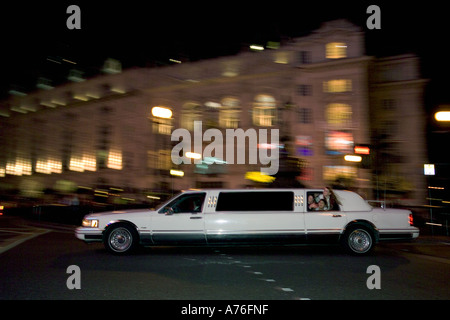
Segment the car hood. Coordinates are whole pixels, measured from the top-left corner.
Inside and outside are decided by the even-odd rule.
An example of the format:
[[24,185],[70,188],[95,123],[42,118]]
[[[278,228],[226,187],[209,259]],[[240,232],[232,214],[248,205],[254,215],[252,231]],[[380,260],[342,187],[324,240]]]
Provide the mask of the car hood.
[[132,209],[128,210],[124,210],[110,211],[91,214],[90,214],[86,217],[93,218],[104,218],[113,217],[116,219],[120,216],[129,216],[131,215],[136,216],[147,215],[153,212],[152,210],[148,209]]

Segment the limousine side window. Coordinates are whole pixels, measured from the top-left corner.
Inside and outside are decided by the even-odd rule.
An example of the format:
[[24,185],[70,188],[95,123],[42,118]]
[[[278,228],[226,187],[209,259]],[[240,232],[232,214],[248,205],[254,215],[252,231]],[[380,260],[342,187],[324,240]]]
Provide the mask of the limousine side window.
[[254,191],[234,192],[220,192],[216,209],[217,212],[224,211],[293,211],[294,207],[294,193],[287,191]]
[[323,195],[321,192],[307,192],[307,211],[339,211],[340,209],[338,204],[336,203],[330,207],[330,206],[329,202],[328,204],[325,198],[325,201]]
[[159,213],[166,213],[168,207],[172,208],[173,213],[197,213],[202,211],[203,204],[205,199],[206,193],[195,193],[193,194],[188,194],[182,195],[172,201],[159,211]]

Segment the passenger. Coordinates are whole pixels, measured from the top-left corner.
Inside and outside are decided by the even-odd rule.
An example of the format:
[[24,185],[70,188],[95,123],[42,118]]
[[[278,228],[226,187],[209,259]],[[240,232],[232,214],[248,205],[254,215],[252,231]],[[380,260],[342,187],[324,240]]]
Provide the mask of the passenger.
[[321,199],[325,199],[327,204],[327,206],[325,210],[339,210],[339,206],[338,205],[340,204],[336,196],[332,190],[332,188],[328,186],[325,186],[323,190],[323,194],[321,195],[319,195],[319,200]]
[[314,209],[318,208],[318,205],[315,200],[313,195],[311,194],[309,195],[308,196],[308,210],[316,210]]
[[327,186],[324,189],[324,196],[327,201],[328,205],[328,210],[339,210],[339,205],[340,203],[333,191],[331,187]]
[[328,210],[327,207],[328,207],[325,199],[320,199],[318,203],[318,207],[316,209],[317,211],[321,211]]

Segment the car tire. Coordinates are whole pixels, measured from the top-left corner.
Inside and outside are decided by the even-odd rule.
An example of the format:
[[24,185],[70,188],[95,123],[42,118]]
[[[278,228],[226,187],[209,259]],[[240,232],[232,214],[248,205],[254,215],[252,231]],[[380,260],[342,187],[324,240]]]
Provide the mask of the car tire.
[[359,225],[355,225],[349,227],[344,234],[342,241],[344,248],[350,253],[356,255],[362,255],[367,254],[373,250],[374,244],[374,235],[368,227]]
[[138,242],[138,235],[136,231],[133,227],[128,224],[124,223],[118,223],[109,227],[104,234],[103,238],[103,242],[106,249],[113,254],[122,255],[130,253],[134,250]]

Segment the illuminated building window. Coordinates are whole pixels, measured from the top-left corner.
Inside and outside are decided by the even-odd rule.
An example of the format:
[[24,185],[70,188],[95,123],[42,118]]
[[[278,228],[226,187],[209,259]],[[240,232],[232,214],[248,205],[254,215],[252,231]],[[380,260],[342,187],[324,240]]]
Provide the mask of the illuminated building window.
[[349,79],[335,79],[337,80],[333,80],[325,81],[323,83],[323,91],[327,93],[334,93],[351,92],[352,90],[352,81]]
[[268,95],[258,95],[255,100],[253,107],[253,124],[257,126],[274,126],[276,122],[277,118],[276,101],[272,96]]
[[84,167],[83,160],[82,156],[72,156],[70,159],[69,166],[69,170],[77,172],[84,172]]
[[326,181],[335,181],[339,178],[354,179],[357,177],[357,168],[354,166],[324,166],[323,169],[323,179]]
[[328,124],[330,125],[347,126],[351,126],[352,122],[352,109],[350,105],[341,103],[332,103],[328,105],[327,104],[326,113],[326,119]]
[[222,100],[222,105],[219,111],[219,126],[223,128],[239,128],[240,114],[241,113],[240,106],[240,102],[238,98],[227,97]]
[[153,117],[151,118],[153,125],[153,133],[165,135],[169,135],[171,134],[173,125],[172,124],[173,118],[173,114],[171,109],[166,107],[158,106],[156,106],[152,108],[152,115]]
[[82,161],[83,159],[83,164],[84,170],[89,171],[96,171],[97,169],[96,157],[95,156],[93,153],[84,153],[83,156]]
[[41,158],[37,160],[35,169],[36,173],[48,174],[57,173],[59,174],[62,173],[62,162],[59,160],[55,158],[43,159]]
[[14,160],[10,161],[9,160],[6,164],[5,173],[9,175],[21,176],[24,175],[31,175],[32,173],[32,165],[30,160],[22,157],[19,157]]
[[116,149],[113,149],[109,151],[107,164],[107,168],[118,170],[121,170],[122,168],[122,153],[121,151]]
[[153,121],[153,132],[157,134],[167,135],[171,135],[173,126],[172,123],[172,119],[154,118]]
[[274,62],[280,64],[288,64],[289,62],[289,52],[282,51],[278,51],[274,53]]
[[181,127],[190,131],[194,131],[194,121],[202,121],[202,109],[201,105],[194,103],[185,103],[187,104],[183,105],[181,119]]
[[347,47],[346,43],[340,42],[332,42],[326,44],[326,58],[329,59],[338,59],[347,57]]
[[69,166],[69,170],[72,171],[78,172],[91,171],[96,171],[97,169],[97,161],[95,155],[92,153],[82,153],[84,154],[73,155],[70,159]]
[[150,150],[147,152],[148,160],[147,164],[148,168],[160,170],[169,170],[172,168],[171,151],[172,150],[159,149],[161,150],[154,151]]

